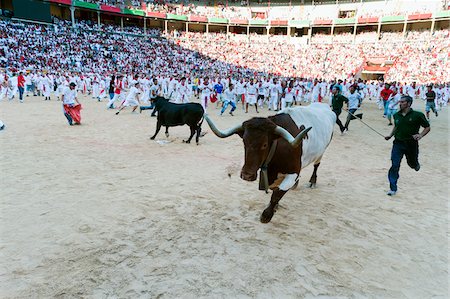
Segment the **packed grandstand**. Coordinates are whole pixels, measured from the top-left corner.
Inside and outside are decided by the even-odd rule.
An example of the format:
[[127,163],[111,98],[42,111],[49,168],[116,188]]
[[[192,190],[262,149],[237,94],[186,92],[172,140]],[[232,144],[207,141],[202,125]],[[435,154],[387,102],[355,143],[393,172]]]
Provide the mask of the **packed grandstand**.
[[[445,1],[359,1],[352,3],[328,4],[321,3],[284,6],[280,3],[220,3],[209,7],[207,2],[181,3],[107,0],[82,2],[78,1],[50,0],[51,24],[4,18],[0,25],[0,67],[9,70],[44,71],[48,72],[77,71],[86,73],[141,72],[157,75],[186,75],[194,72],[201,76],[260,75],[273,75],[285,77],[319,78],[325,80],[354,78],[372,79],[384,77],[385,81],[450,82],[450,70],[449,50],[450,46],[449,27],[450,18]],[[110,12],[111,8],[119,9],[120,13]]]

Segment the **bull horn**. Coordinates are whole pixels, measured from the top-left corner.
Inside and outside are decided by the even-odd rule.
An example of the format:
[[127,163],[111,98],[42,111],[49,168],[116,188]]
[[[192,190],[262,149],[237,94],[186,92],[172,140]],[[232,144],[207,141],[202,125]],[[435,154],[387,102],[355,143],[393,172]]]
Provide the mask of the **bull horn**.
[[211,129],[214,133],[217,136],[221,138],[225,138],[230,136],[242,130],[242,124],[236,126],[224,131],[220,131],[215,125],[211,119],[205,113],[204,117]]
[[279,126],[277,126],[274,132],[285,139],[294,147],[298,147],[300,144],[300,143],[307,133],[308,131],[312,129],[312,127],[307,128],[301,131],[295,138],[285,129]]

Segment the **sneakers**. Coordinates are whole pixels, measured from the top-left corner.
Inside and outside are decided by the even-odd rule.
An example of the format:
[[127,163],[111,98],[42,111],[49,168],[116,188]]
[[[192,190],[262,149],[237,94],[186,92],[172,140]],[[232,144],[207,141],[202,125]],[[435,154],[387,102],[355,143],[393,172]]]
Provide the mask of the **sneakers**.
[[396,191],[390,190],[387,192],[388,197],[389,196],[394,196],[396,193]]
[[415,171],[419,171],[420,169],[420,165],[418,162],[414,169]]

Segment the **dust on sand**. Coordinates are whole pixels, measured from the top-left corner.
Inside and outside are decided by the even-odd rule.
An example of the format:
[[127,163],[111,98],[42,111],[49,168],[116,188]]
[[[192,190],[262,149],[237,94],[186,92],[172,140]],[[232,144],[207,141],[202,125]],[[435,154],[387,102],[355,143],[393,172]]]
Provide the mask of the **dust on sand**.
[[[244,182],[238,177],[244,154],[242,142],[237,135],[223,140],[210,133],[201,139],[200,145],[182,143],[189,131],[187,127],[171,128],[169,139],[161,131],[156,142],[148,139],[154,132],[156,120],[147,113],[133,114],[127,109],[117,116],[104,108],[106,104],[83,97],[82,126],[68,127],[59,102],[30,97],[23,103],[3,101],[0,105],[0,117],[9,127],[0,133],[1,267],[1,298],[73,298],[303,298],[323,296],[339,297],[406,298],[448,297],[448,135],[448,109],[432,120],[432,131],[420,143],[421,170],[418,174],[403,162],[398,195],[386,197],[391,141],[386,141],[356,120],[352,121],[348,135],[340,136],[337,130],[319,168],[317,189],[305,188],[313,167],[303,170],[299,188],[287,193],[271,223],[264,225],[259,222],[260,214],[269,202],[269,196],[258,190],[257,182]],[[373,102],[364,104],[364,120],[387,135],[391,129]],[[235,116],[218,117],[213,107],[209,113],[222,130],[255,115],[238,110]],[[423,110],[423,103],[417,100],[414,107]]]

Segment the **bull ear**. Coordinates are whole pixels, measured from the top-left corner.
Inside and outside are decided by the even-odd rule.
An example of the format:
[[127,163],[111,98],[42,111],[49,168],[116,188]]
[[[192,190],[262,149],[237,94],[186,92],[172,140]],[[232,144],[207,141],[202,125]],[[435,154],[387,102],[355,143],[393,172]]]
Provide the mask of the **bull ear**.
[[308,132],[308,131],[312,129],[312,127],[310,127],[301,131],[295,138],[286,130],[283,128],[279,126],[277,126],[274,131],[274,133],[282,137],[288,141],[293,147],[298,147],[300,144],[302,140],[306,135]]
[[207,114],[204,114],[204,117],[211,129],[214,133],[217,136],[221,138],[225,138],[230,136],[236,133],[239,133],[244,130],[243,129],[242,124],[236,126],[228,129],[224,131],[219,130],[215,125],[211,119],[209,118]]

